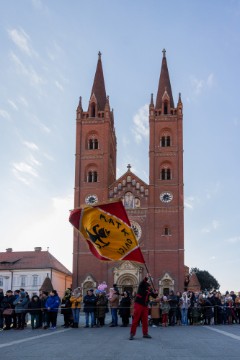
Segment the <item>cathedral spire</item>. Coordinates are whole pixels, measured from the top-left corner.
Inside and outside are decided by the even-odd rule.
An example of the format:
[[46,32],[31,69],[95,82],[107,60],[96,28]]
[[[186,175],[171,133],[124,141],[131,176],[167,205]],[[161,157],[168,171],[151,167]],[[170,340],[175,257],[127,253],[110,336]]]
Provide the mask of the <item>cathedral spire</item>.
[[98,106],[98,110],[103,111],[104,111],[105,106],[107,98],[106,99],[106,94],[104,78],[102,66],[101,55],[102,55],[100,51],[99,51],[98,55],[98,59],[97,66],[92,89],[91,96],[94,94],[96,98]]
[[170,99],[170,108],[174,108],[174,103],[172,93],[171,86],[168,69],[167,64],[166,54],[166,50],[164,49],[163,48],[163,53],[162,64],[159,81],[157,96],[156,101],[156,109],[161,109],[162,107],[162,98],[165,91],[166,91]]

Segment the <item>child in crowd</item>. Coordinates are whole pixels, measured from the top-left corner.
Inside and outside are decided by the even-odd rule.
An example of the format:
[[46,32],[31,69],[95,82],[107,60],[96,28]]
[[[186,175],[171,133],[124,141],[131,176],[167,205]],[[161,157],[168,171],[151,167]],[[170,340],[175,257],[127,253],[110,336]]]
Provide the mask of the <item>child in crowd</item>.
[[167,327],[168,325],[168,316],[170,308],[170,306],[168,302],[168,300],[166,296],[163,296],[163,297],[160,307],[161,307],[162,317],[162,325],[163,327]]

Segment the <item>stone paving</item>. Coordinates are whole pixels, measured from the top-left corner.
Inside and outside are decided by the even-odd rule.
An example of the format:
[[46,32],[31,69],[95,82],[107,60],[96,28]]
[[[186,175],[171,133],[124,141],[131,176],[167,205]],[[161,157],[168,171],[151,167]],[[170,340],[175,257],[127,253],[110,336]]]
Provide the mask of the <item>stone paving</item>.
[[58,316],[58,326],[56,330],[41,330],[43,329],[31,330],[30,325],[23,331],[2,331],[0,334],[0,353],[1,359],[7,360],[22,359],[64,359],[68,360],[79,359],[89,359],[98,357],[102,360],[117,360],[124,359],[139,360],[172,359],[176,360],[181,359],[187,360],[210,359],[224,359],[228,360],[233,359],[240,359],[240,325],[222,326],[177,326],[164,328],[160,327],[154,328],[150,327],[148,332],[152,335],[152,339],[146,339],[142,338],[141,328],[137,328],[137,333],[133,341],[129,341],[129,332],[130,328],[125,328],[121,327],[111,328],[107,325],[102,328],[84,328],[84,318],[82,313],[80,323],[81,327],[77,329],[64,329],[62,326],[62,316]]

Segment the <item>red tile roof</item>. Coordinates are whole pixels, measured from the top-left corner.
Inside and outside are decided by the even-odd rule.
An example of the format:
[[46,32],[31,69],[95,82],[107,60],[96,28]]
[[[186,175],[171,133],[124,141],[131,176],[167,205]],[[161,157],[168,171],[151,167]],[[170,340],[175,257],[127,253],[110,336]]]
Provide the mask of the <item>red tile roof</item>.
[[12,251],[0,252],[0,270],[12,270],[35,269],[42,269],[51,268],[70,276],[73,274],[62,264],[51,254],[47,251],[43,251],[37,250],[39,251],[16,251],[18,252]]

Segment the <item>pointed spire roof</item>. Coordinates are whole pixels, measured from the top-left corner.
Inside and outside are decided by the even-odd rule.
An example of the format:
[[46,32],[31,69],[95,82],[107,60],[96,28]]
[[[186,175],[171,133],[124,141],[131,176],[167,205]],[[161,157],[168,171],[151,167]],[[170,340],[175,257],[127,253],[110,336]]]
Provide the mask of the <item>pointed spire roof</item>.
[[98,110],[103,111],[106,103],[107,98],[106,97],[106,93],[104,79],[103,71],[102,66],[101,56],[101,52],[99,51],[98,55],[98,59],[96,71],[93,85],[92,89],[91,96],[94,94],[97,100],[98,106]]
[[43,291],[48,292],[48,293],[52,291],[53,290],[53,286],[50,278],[47,276],[43,282],[41,288],[38,290]]
[[166,55],[166,51],[167,50],[163,49],[163,53],[162,64],[159,81],[158,90],[156,101],[156,109],[158,109],[162,107],[162,98],[165,91],[167,91],[168,94],[170,99],[170,107],[173,108],[174,108],[174,103],[172,93],[171,86],[168,69]]

